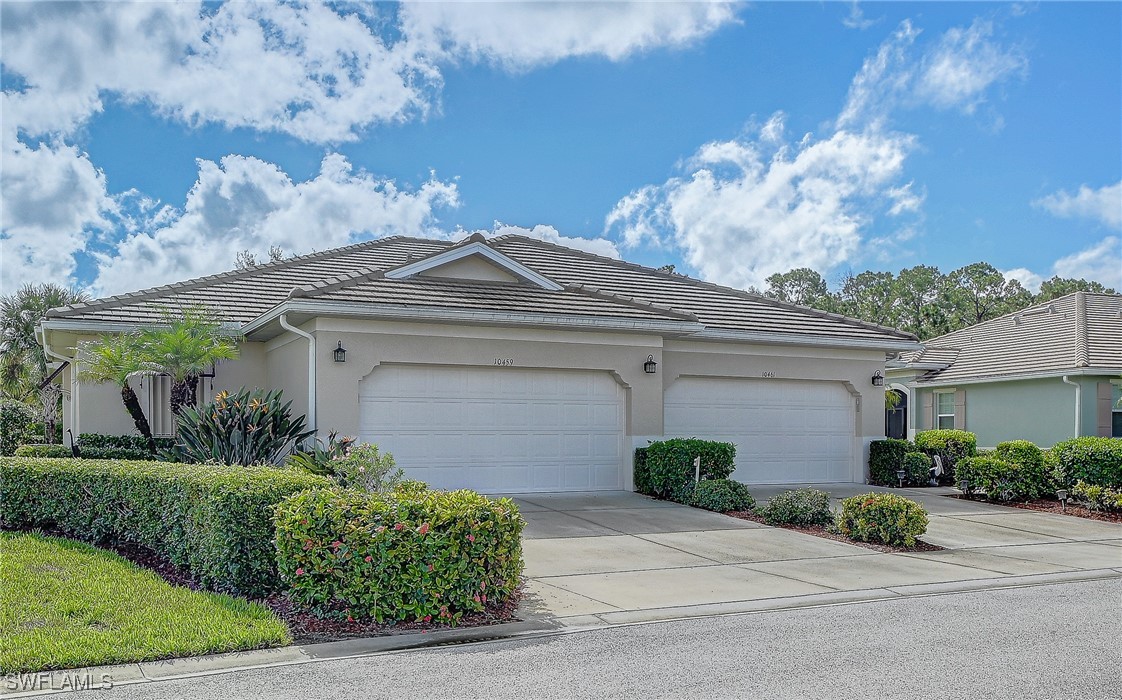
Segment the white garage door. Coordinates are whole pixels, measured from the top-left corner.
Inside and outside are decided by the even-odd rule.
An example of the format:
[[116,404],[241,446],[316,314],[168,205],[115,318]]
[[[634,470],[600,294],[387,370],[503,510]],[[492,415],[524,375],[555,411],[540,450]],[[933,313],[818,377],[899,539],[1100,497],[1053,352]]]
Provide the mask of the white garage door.
[[667,437],[695,437],[732,442],[737,446],[735,479],[747,483],[849,482],[854,479],[855,400],[840,383],[773,380],[682,378],[675,381],[665,393],[665,433]]
[[624,420],[623,391],[607,373],[501,368],[383,365],[360,383],[360,438],[392,453],[407,475],[441,489],[471,488],[486,493],[552,491],[610,490],[620,488]]

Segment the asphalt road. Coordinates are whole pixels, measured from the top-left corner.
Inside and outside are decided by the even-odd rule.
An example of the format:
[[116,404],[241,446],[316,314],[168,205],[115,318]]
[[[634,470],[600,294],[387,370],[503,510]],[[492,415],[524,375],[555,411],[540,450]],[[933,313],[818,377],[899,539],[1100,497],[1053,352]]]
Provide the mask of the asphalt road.
[[1122,697],[1122,580],[1116,579],[888,601],[632,626],[523,640],[482,643],[122,687],[77,696],[113,700],[140,698],[254,699],[379,698],[748,698],[1118,698]]

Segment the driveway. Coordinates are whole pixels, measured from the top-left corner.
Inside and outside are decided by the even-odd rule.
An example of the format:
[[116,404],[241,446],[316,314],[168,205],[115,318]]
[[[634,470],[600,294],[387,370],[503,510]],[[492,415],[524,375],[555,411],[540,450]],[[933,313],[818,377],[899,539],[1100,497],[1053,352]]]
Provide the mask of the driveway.
[[[573,627],[734,611],[786,607],[1014,584],[1034,578],[1060,579],[1122,576],[1122,525],[945,498],[954,489],[888,489],[852,484],[816,485],[837,499],[874,490],[895,491],[924,504],[931,516],[925,541],[945,547],[944,551],[886,555],[865,548],[736,519],[627,492],[521,495],[515,497],[527,522],[523,544],[528,584],[520,615],[528,619],[552,619]],[[759,503],[793,486],[755,486],[751,490]]]

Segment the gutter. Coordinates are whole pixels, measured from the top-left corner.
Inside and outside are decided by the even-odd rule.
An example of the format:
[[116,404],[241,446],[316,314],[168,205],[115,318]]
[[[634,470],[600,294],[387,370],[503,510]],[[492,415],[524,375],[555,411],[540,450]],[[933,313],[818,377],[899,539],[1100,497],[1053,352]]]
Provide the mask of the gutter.
[[1057,378],[1067,376],[1098,376],[1122,374],[1122,367],[1087,367],[1089,368],[1058,370],[1044,372],[1026,373],[1011,375],[998,375],[987,377],[957,378],[943,379],[933,382],[916,381],[912,383],[918,388],[935,388],[950,387],[965,384],[975,384]]
[[281,327],[308,340],[308,404],[307,415],[310,430],[316,431],[316,340],[314,336],[290,324],[287,319],[286,313],[281,313],[278,318]]
[[1073,437],[1078,438],[1080,434],[1081,422],[1081,384],[1070,381],[1068,374],[1060,377],[1064,383],[1075,387],[1075,400],[1074,423],[1074,432]]
[[706,328],[689,336],[689,340],[707,340],[747,342],[765,344],[822,347],[831,347],[893,351],[899,352],[922,349],[923,345],[918,341],[883,339],[885,340],[870,340],[841,337],[745,331],[715,328]]

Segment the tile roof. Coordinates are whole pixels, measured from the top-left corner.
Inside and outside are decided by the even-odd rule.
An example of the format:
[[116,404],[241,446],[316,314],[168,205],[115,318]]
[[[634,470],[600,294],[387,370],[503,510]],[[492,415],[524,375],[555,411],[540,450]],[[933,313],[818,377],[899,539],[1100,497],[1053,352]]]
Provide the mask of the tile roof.
[[1117,371],[1122,367],[1122,295],[1077,292],[926,341],[923,351],[902,354],[902,359],[909,364],[944,363],[946,368],[930,370],[916,380],[920,383],[940,383],[1098,368]]
[[250,268],[52,310],[47,318],[137,324],[159,322],[159,307],[199,303],[211,305],[229,321],[243,325],[290,298],[309,297],[328,302],[520,311],[537,313],[701,321],[708,329],[875,341],[911,341],[915,338],[905,332],[759,296],[743,291],[592,254],[522,236],[502,236],[488,240],[486,245],[565,287],[560,291],[549,291],[528,284],[453,282],[425,276],[391,281],[378,273],[442,252],[457,244],[446,241],[399,237],[385,238]]

